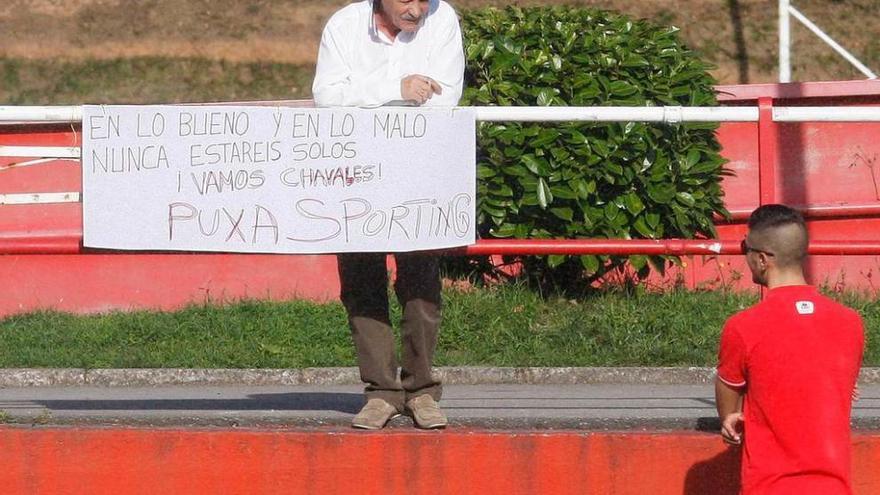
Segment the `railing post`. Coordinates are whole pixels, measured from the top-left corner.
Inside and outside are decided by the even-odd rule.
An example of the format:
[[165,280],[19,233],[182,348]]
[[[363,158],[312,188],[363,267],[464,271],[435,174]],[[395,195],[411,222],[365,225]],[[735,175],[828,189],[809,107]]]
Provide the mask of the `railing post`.
[[[769,97],[759,97],[758,102],[759,109],[758,132],[758,145],[759,149],[758,164],[759,179],[758,184],[759,205],[776,203],[776,175],[778,151],[778,126],[773,120],[773,99]],[[764,299],[767,292],[765,286],[760,287],[760,299]]]
[[791,81],[791,49],[790,26],[790,0],[779,0],[779,83],[787,83]]
[[776,177],[779,145],[778,126],[773,120],[773,99],[769,97],[762,97],[758,99],[759,108],[758,137],[759,151],[758,155],[759,175],[759,205],[776,203]]

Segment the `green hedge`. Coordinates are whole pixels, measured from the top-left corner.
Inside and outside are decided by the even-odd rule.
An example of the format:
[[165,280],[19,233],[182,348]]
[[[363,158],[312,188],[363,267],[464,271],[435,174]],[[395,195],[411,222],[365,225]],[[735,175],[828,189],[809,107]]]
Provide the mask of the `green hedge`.
[[[686,238],[714,236],[713,213],[725,214],[720,181],[725,172],[714,132],[718,124],[648,125],[639,123],[585,124],[481,123],[478,133],[478,220],[482,237],[549,238]],[[467,66],[463,104],[511,106],[707,106],[716,104],[710,67],[682,44],[675,28],[657,26],[645,20],[633,20],[617,13],[573,7],[506,8],[465,11],[462,16]],[[622,265],[627,258],[582,256],[577,259],[554,256],[526,260],[531,275],[542,276],[562,271],[579,280],[595,278]],[[628,260],[644,277],[652,266],[663,269],[666,259],[635,256]]]

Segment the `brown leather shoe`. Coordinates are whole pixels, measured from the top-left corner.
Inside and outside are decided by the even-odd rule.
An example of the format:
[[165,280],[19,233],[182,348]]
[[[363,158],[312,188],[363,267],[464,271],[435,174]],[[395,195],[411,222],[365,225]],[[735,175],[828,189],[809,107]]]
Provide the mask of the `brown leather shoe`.
[[422,394],[406,402],[406,410],[412,417],[416,426],[423,429],[436,429],[445,428],[448,422],[446,417],[435,400],[429,394]]
[[375,430],[381,429],[392,419],[400,415],[396,407],[384,400],[379,398],[371,398],[356,416],[352,419],[352,427],[360,429]]

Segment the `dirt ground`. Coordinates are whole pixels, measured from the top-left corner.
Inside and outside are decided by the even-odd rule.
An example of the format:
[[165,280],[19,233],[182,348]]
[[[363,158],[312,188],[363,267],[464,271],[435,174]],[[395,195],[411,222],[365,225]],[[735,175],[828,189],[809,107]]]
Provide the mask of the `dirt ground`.
[[[74,60],[126,58],[148,56],[209,58],[238,62],[265,61],[309,65],[314,63],[320,32],[327,17],[349,1],[345,0],[5,0],[0,2],[0,58]],[[636,17],[650,17],[657,22],[679,26],[686,41],[718,66],[715,74],[722,83],[769,82],[776,78],[777,0],[577,0],[513,1],[520,5],[569,3],[618,10]],[[796,0],[792,3],[876,71],[880,71],[880,0]],[[794,69],[796,80],[858,79],[862,76],[795,21],[794,32]],[[450,0],[459,9],[512,3],[498,0]]]

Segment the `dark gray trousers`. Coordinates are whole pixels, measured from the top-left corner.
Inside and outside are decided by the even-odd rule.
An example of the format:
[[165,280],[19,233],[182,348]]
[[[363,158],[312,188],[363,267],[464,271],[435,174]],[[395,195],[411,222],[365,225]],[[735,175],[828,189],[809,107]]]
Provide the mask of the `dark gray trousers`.
[[362,381],[366,382],[365,393],[368,399],[375,397],[382,398],[402,411],[406,400],[427,393],[438,401],[442,392],[441,384],[433,378],[431,370],[441,318],[441,284],[439,272],[439,257],[414,253],[395,253],[397,272],[394,289],[403,311],[400,327],[401,339],[400,380],[398,380],[398,362],[394,335],[389,316],[388,275],[385,253],[358,253],[338,255],[338,266],[341,285],[341,299],[347,311],[354,342]]

